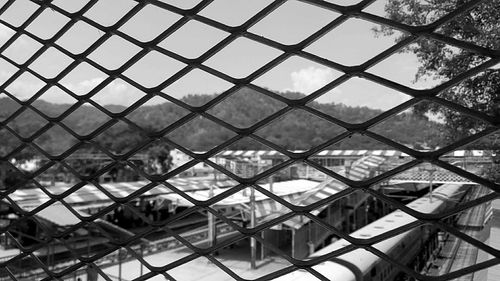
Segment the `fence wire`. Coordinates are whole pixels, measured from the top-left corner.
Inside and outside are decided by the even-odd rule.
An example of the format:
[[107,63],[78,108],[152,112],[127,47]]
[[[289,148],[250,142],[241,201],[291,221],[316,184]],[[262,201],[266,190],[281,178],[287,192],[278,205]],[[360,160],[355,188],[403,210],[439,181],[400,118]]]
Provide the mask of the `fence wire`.
[[[10,266],[26,258],[32,258],[45,277],[41,280],[58,280],[91,267],[108,281],[113,279],[99,268],[97,261],[118,250],[125,249],[150,270],[135,280],[145,280],[159,274],[173,280],[168,271],[197,258],[204,256],[236,280],[246,280],[215,258],[216,252],[244,238],[253,237],[286,259],[292,265],[256,279],[269,280],[302,268],[323,281],[328,279],[315,270],[313,266],[360,247],[391,263],[409,276],[422,280],[436,280],[437,277],[423,275],[376,249],[372,245],[418,226],[431,223],[497,258],[476,264],[439,277],[441,281],[463,276],[500,263],[500,251],[485,244],[444,223],[445,218],[495,199],[500,189],[499,184],[445,162],[440,157],[461,147],[498,132],[500,127],[498,116],[494,116],[442,99],[439,94],[500,62],[500,52],[474,43],[446,36],[436,32],[439,28],[485,1],[468,1],[433,23],[423,26],[411,26],[363,11],[376,0],[365,0],[349,7],[319,0],[300,0],[320,10],[334,11],[340,15],[297,44],[287,45],[251,32],[251,28],[288,1],[284,0],[272,1],[239,26],[230,26],[203,15],[202,10],[212,4],[213,0],[202,0],[191,8],[184,9],[165,1],[134,1],[134,6],[112,25],[105,26],[84,15],[98,4],[99,0],[90,0],[78,11],[68,11],[55,1],[45,0],[30,0],[33,10],[18,27],[1,18],[17,1],[7,0],[0,9],[0,23],[16,32],[0,48],[0,57],[18,69],[1,85],[1,91],[21,106],[0,123],[0,129],[4,129],[17,138],[19,145],[0,159],[9,169],[18,170],[9,160],[25,149],[33,149],[49,161],[31,174],[21,173],[25,180],[43,191],[50,199],[30,211],[22,209],[9,197],[23,185],[19,184],[0,192],[0,199],[7,202],[20,214],[19,223],[31,218],[49,206],[60,203],[73,213],[81,222],[60,232],[48,231],[42,243],[27,248],[19,243],[20,253],[14,257],[0,263],[12,280],[22,280],[23,276],[11,270]],[[82,256],[69,244],[64,242],[65,238],[111,211],[126,205],[143,194],[154,189],[158,184],[162,184],[195,205],[161,224],[153,222],[139,212],[135,214],[150,222],[149,230],[116,242],[108,249],[93,256]],[[443,214],[421,214],[369,187],[426,162],[428,162],[489,188],[493,192],[476,200],[466,202]],[[370,68],[422,38],[434,40],[457,48],[464,49],[488,59],[460,75],[433,88],[424,90],[414,89],[368,72]],[[368,129],[416,105],[423,101],[429,101],[480,120],[488,125],[487,129],[433,151],[417,151]],[[419,221],[368,239],[356,239],[340,231],[309,212],[359,190],[414,216]],[[356,66],[347,66],[306,51],[307,47],[353,17],[392,28],[407,34],[404,39],[370,59]],[[369,179],[361,181],[350,180],[310,159],[319,152],[356,134],[365,135],[411,156],[413,160]],[[351,124],[310,107],[310,103],[353,77],[359,77],[409,95],[411,99],[360,124]],[[350,242],[351,245],[321,257],[308,260],[296,259],[262,239],[259,233],[298,215],[304,216]],[[308,206],[295,206],[256,183],[296,163],[304,163],[349,186],[347,190]],[[257,131],[297,108],[345,129],[344,133],[306,151],[294,152],[287,150],[259,135]],[[255,84],[255,80],[292,56],[296,56],[342,72],[341,76],[307,96],[299,99],[290,99]],[[252,228],[242,227],[213,209],[212,205],[248,187],[252,187],[288,208],[291,212]],[[249,178],[240,177],[209,159],[243,138],[250,138],[286,156],[288,160]],[[246,128],[239,128],[207,112],[245,86],[286,105],[281,109]],[[279,55],[245,77],[237,78],[209,66],[205,63],[240,37],[280,51]],[[169,225],[199,211],[207,211],[239,232],[237,236],[207,248],[199,248],[171,229]],[[188,170],[201,162],[236,181],[237,185],[206,201],[195,200],[167,180]],[[230,88],[201,106],[190,105],[161,91],[197,68],[232,84]],[[189,58],[161,47],[160,43],[191,21],[196,21],[227,33],[226,37],[196,58]],[[168,134],[201,116],[235,133],[233,137],[205,152],[197,153],[172,140]],[[158,229],[163,229],[194,253],[163,266],[151,267],[138,252],[137,242]],[[189,162],[162,175],[149,175],[129,159],[156,140],[161,140],[192,158]],[[147,87],[123,74],[153,50],[186,65],[155,87]],[[152,132],[131,121],[127,116],[154,97],[160,97],[186,110],[186,115],[157,132]],[[168,11],[180,16],[175,22],[150,41],[141,41],[119,30],[146,6]],[[119,164],[126,164],[151,182],[125,197],[117,197],[96,182],[98,177],[110,171]],[[146,94],[121,112],[113,112],[91,99],[118,78]],[[146,139],[127,153],[118,155],[96,143],[95,138],[119,122],[123,122],[134,129]],[[90,58],[91,53],[116,36],[141,49],[116,69],[110,70]],[[90,183],[115,202],[94,215],[84,217],[63,199]],[[98,147],[112,162],[89,176],[83,176],[64,161],[87,143]],[[108,76],[86,95],[78,95],[60,81],[85,62]],[[76,23],[85,23],[100,31],[98,39],[80,54],[72,53],[57,43]],[[88,134],[80,135],[63,121],[85,104],[90,104],[108,117],[107,121]],[[34,179],[59,164],[76,176],[79,182],[60,194],[53,194]],[[50,268],[36,256],[34,252],[55,241],[63,243],[77,259],[75,263],[59,269]],[[56,87],[77,101],[58,116],[49,116],[34,105],[51,87]],[[34,141],[54,127],[61,127],[78,142],[59,155],[52,155]],[[52,78],[47,78],[29,66],[47,52],[51,47],[74,60]],[[36,21],[48,9],[69,19],[52,37],[43,39],[29,31],[28,26]],[[24,74],[30,74],[45,83],[33,96],[23,101],[7,89]],[[27,37],[42,45],[23,63],[18,63],[4,53],[21,37]],[[26,137],[7,125],[28,111],[35,112],[47,122]],[[16,224],[0,228],[1,233],[14,239],[10,233]]]

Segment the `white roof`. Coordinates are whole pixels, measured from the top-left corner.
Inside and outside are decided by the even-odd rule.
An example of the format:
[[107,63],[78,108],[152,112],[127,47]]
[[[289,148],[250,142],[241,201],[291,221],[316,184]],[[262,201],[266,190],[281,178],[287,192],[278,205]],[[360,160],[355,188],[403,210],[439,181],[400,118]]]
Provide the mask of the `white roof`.
[[[313,181],[301,179],[295,180],[273,183],[273,193],[278,196],[282,196],[299,193],[302,193],[312,189],[319,184],[317,181]],[[250,192],[247,190],[242,190],[231,195],[216,203],[217,206],[227,206],[241,204],[246,204],[250,202]],[[176,203],[177,205],[184,206],[193,206],[192,203],[183,197],[176,193],[171,193],[162,195],[161,196]],[[199,190],[201,191],[187,192],[185,193],[196,200],[205,201],[211,198],[209,190]],[[255,202],[269,199],[270,198],[256,190],[255,195]],[[228,189],[222,189],[214,188],[213,195],[215,196],[227,190]],[[261,184],[260,186],[266,190],[270,190],[270,184]]]
[[482,150],[473,150],[471,151],[473,156],[480,157],[484,156],[484,151]]

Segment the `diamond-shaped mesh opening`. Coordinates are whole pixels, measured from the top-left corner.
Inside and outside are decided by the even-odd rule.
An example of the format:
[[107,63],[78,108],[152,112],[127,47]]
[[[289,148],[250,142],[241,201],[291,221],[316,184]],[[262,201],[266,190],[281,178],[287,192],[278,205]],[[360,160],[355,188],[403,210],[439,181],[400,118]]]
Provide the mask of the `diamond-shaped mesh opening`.
[[133,149],[139,146],[144,142],[146,138],[144,135],[144,133],[136,131],[133,127],[122,121],[120,121],[110,127],[96,138],[96,142],[98,142],[102,147],[115,154],[125,154],[129,152]]
[[65,11],[73,13],[74,12],[76,12],[83,8],[84,5],[86,4],[85,1],[81,0],[67,2],[63,0],[57,0],[53,3],[57,5],[57,6]]
[[14,149],[20,145],[19,140],[19,139],[8,130],[4,128],[3,127],[0,131],[0,135],[2,139],[3,144],[0,150],[0,157],[4,157],[11,153]]
[[497,264],[495,248],[499,159],[497,1],[466,1],[423,3],[412,1],[204,1],[122,1],[24,1],[2,1],[0,17],[0,280],[192,280],[212,278],[218,280],[263,279],[372,280],[452,278],[473,276],[484,279]]
[[[482,217],[478,218],[477,215],[482,212],[476,208],[483,208],[486,207],[482,205],[464,212],[453,219],[456,223],[454,226],[458,232],[451,233],[443,227],[438,233],[437,241],[443,245],[444,251],[437,253],[428,253],[439,267],[430,267],[426,265],[422,265],[424,274],[428,276],[444,276],[448,273],[457,273],[457,271],[471,269],[472,266],[478,265],[489,262],[494,262],[493,256],[488,251],[492,249],[482,249],[478,246],[485,242],[487,235],[491,235],[489,229],[482,230],[480,225],[484,222]],[[467,274],[465,278],[469,277],[473,275],[478,277],[487,278],[488,274],[486,269],[477,271],[472,274]],[[478,227],[474,228],[470,228],[463,226],[470,223],[478,223]],[[458,262],[446,252],[452,252],[455,257],[459,257],[462,262]]]
[[[119,30],[136,39],[144,42],[149,41],[155,38],[163,32],[168,28],[176,21],[180,18],[180,16],[171,12],[161,9],[157,9],[155,6],[147,5],[137,13],[124,24]],[[156,22],[154,19],[157,18],[162,18],[162,22]],[[146,29],[150,31],[147,33],[143,32]]]
[[[450,90],[444,91],[437,96],[451,102],[456,103],[467,108],[470,108],[482,113],[494,116],[498,113],[498,101],[494,99],[494,95],[490,95],[492,91],[495,91],[491,83],[495,83],[499,79],[498,74],[499,76],[498,70],[492,69],[487,69],[486,71],[478,73],[478,74],[468,78],[451,88]],[[466,96],[467,88],[476,87],[481,86],[485,92],[478,95],[472,99],[473,98]]]
[[[355,65],[362,64],[386,49],[394,45],[394,38],[386,37],[372,37],[373,29],[381,28],[381,25],[377,25],[364,20],[354,19],[349,19],[315,42],[305,49],[307,51],[318,56],[346,65]],[[401,37],[402,33],[396,30],[390,30],[394,33],[392,36],[397,37]]]
[[[68,17],[64,16],[60,13],[50,9],[46,9],[25,29],[29,32],[38,37],[42,39],[49,39],[53,37],[70,19]],[[43,23],[50,21],[51,25],[46,25]]]
[[[495,152],[500,144],[496,141],[500,135],[499,131],[489,135],[488,135],[477,140],[476,142],[459,147],[452,151],[441,156],[439,159],[448,164],[456,167],[469,173],[482,177],[489,177],[495,173],[494,171],[496,168],[494,164],[496,152]],[[488,146],[492,150],[482,150],[482,148]]]
[[150,143],[143,149],[136,154],[136,158],[137,157],[144,172],[150,175],[161,175],[167,173],[172,168],[173,162],[173,157],[170,152],[168,143],[161,139]]
[[298,56],[292,56],[265,73],[253,82],[257,85],[275,92],[289,99],[299,99],[305,97],[302,95],[309,95],[325,86],[341,76],[341,72]]
[[386,187],[383,188],[383,191],[396,196],[407,196],[409,197],[404,199],[406,200],[420,196],[428,192],[432,188],[440,187],[442,185],[446,183],[467,184],[476,184],[474,178],[463,176],[439,166],[428,163],[422,163],[404,171],[396,174],[390,177],[385,180]]
[[[253,270],[248,267],[249,260],[248,253],[250,250],[251,244],[250,239],[243,239],[245,240],[240,240],[234,243],[229,246],[229,251],[223,249],[213,256],[217,265],[226,267],[233,275],[240,276],[247,279],[253,279],[260,278],[278,270],[291,266],[292,264],[286,260],[280,257],[270,248],[258,241],[255,242],[257,248],[256,255],[257,256],[256,265],[260,270]],[[224,279],[231,280],[233,277],[228,276]],[[271,259],[273,264],[268,264]],[[214,270],[217,268],[214,264]],[[260,237],[263,237],[261,233]]]
[[99,38],[101,34],[99,30],[84,22],[78,21],[67,31],[58,39],[57,44],[64,48],[66,50],[74,54],[80,54],[86,50]]
[[[231,26],[237,26],[242,24],[253,16],[264,7],[272,2],[268,0],[254,1],[251,3],[241,0],[234,1],[224,0],[216,0],[218,1],[213,1],[210,5],[201,11],[200,15],[210,18],[224,24]],[[220,13],[221,8],[226,9],[234,10],[236,13]]]
[[79,64],[68,74],[60,81],[61,85],[68,89],[74,94],[80,96],[87,94],[97,86],[101,84],[104,80],[105,74],[101,71],[89,64],[85,62]]
[[21,170],[27,172],[35,172],[47,158],[36,149],[30,146],[26,146],[21,150],[16,150],[16,153],[10,154],[11,158],[11,163],[13,164]]
[[[109,70],[113,70],[118,68],[122,66],[125,62],[133,57],[140,49],[140,48],[124,39],[118,36],[114,35],[109,38],[102,44],[93,52],[89,55],[89,59],[93,60],[103,67]],[[117,52],[116,49],[120,49],[120,52]]]
[[30,109],[26,109],[19,114],[9,123],[9,127],[18,134],[22,137],[30,137],[32,136],[43,127],[48,124],[48,121],[34,111]]
[[[144,92],[143,92],[124,81],[119,79],[113,81],[107,85],[92,97],[92,100],[104,107],[108,110],[113,113],[119,113],[125,110],[144,96]],[[123,99],[124,103],[121,106],[113,105],[115,99]]]
[[4,94],[0,94],[0,99],[2,108],[2,112],[0,116],[1,120],[1,121],[5,121],[7,119],[15,112],[21,107],[21,105],[10,97]]
[[[345,132],[344,128],[321,118],[304,110],[296,110],[286,114],[281,118],[268,125],[257,132],[258,135],[279,146],[289,150],[306,150],[323,143],[340,134]],[[311,142],[310,136],[316,136]],[[300,120],[300,122],[295,122],[296,120]]]
[[16,39],[13,44],[10,45],[5,51],[5,56],[17,63],[20,64],[24,63],[39,50],[43,45],[28,36],[23,34]]
[[[53,86],[46,91],[41,95],[37,101],[33,103],[33,106],[41,112],[49,117],[53,118],[58,117],[65,112],[74,105],[77,100],[69,94],[59,87]],[[57,102],[57,105],[52,104]]]
[[[433,76],[425,75],[422,71],[423,66],[412,68],[406,68],[404,75],[397,75],[397,79],[392,79],[393,81],[408,87],[421,88],[431,88],[449,80],[456,76],[488,61],[488,57],[464,50],[457,47],[434,40],[425,39],[421,39],[416,43],[410,44],[405,48],[413,49],[417,49],[421,46],[435,50],[435,55],[444,58],[434,62],[430,62],[424,67],[433,67],[437,69],[437,73]],[[368,72],[387,78],[395,75],[395,69],[388,66],[395,64],[407,64],[416,65],[410,61],[418,59],[419,61],[423,59],[416,54],[414,58],[403,53],[398,53],[390,56],[378,64],[368,70]],[[447,70],[441,70],[448,66],[456,63],[462,58],[466,61],[466,65],[460,67],[450,68]],[[423,82],[416,83],[415,76],[424,78]],[[451,57],[450,60],[446,58]]]
[[12,75],[18,70],[11,62],[13,62],[10,60],[0,59],[0,65],[2,68],[3,71],[1,76],[0,74],[0,81],[2,84],[6,82],[7,80],[11,79]]
[[65,191],[70,187],[77,181],[78,177],[78,170],[85,168],[76,168],[75,170],[71,170],[76,167],[71,166],[72,161],[68,159],[68,163],[59,162],[55,162],[43,161],[46,159],[42,159],[36,163],[39,170],[36,175],[35,180],[43,186],[48,188],[49,192],[55,192],[50,188],[54,187],[55,190],[60,190],[55,193],[61,193]]
[[[352,78],[338,86],[331,91],[323,95],[317,99],[318,103],[311,103],[309,106],[329,115],[350,123],[361,123],[367,121],[381,113],[378,109],[395,107],[409,100],[410,96],[383,86],[376,84],[361,78]],[[353,112],[344,112],[352,109]],[[352,103],[357,100],[356,104]],[[357,110],[363,112],[355,112]]]
[[5,50],[4,55],[13,61],[19,64],[23,64],[41,48],[43,45],[24,34],[20,36]]
[[101,150],[97,146],[89,144],[83,144],[78,146],[78,148],[73,151],[73,153],[64,159],[64,163],[68,165],[71,168],[77,173],[83,176],[88,176],[93,175],[103,168],[111,164],[113,160]]
[[[226,47],[206,61],[205,65],[219,71],[236,78],[243,78],[249,75],[267,63],[279,56],[281,54],[278,50],[268,47],[267,46],[245,38],[238,38],[232,42]],[[241,69],[237,67],[239,65],[246,65],[245,69]]]
[[[428,7],[434,12],[428,14],[423,10],[419,10],[417,6],[408,5],[408,3],[403,3],[383,1],[376,1],[363,10],[373,14],[393,20],[398,23],[403,23],[412,26],[418,26],[422,25],[431,24],[456,8],[454,5],[447,3],[430,3]],[[406,18],[401,16],[398,17],[396,11],[411,11],[415,18],[415,19]],[[337,2],[345,2],[343,1],[334,1]],[[385,9],[381,8],[385,5]]]
[[[309,36],[314,32],[333,20],[339,14],[330,11],[299,2],[291,1],[293,2],[286,2],[275,10],[265,18],[255,25],[249,31],[262,36],[266,37],[284,44],[296,44]],[[296,11],[301,10],[301,16],[297,17]],[[312,16],[316,19],[313,21],[309,20]],[[268,26],[273,26],[273,29],[269,29]],[[292,28],[295,32],[289,32]]]
[[128,115],[127,119],[144,128],[154,131],[161,131],[180,119],[187,115],[189,111],[173,103],[167,102],[163,97],[155,96],[144,103],[139,107]]
[[[41,56],[30,65],[30,68],[39,74],[47,78],[53,78],[69,65],[72,61],[71,58],[63,54],[62,52],[58,51],[54,48],[50,48],[44,52]],[[50,67],[46,67],[49,63]]]
[[19,26],[28,19],[33,12],[38,8],[37,5],[29,1],[23,0],[12,3],[4,13],[2,13],[2,19],[15,26]]
[[444,34],[453,38],[472,43],[482,47],[491,48],[499,48],[494,42],[497,41],[499,34],[491,29],[485,22],[479,22],[471,20],[479,14],[489,20],[495,18],[496,16],[485,9],[489,4],[494,3],[494,1],[485,1],[462,15],[462,17],[458,17],[449,23],[445,24],[435,31],[437,32],[435,33]]
[[[288,159],[288,157],[277,151],[268,149],[263,145],[250,138],[244,138],[234,143],[225,150],[222,151],[216,155],[212,160],[218,165],[233,174],[240,177],[246,178],[250,178],[267,171],[268,170],[279,165]],[[284,169],[277,172],[274,176],[282,173],[285,174],[289,172]],[[248,150],[249,147],[256,148],[261,148],[264,150]]]
[[123,73],[128,77],[146,87],[153,87],[158,86],[184,67],[185,65],[156,51],[154,51],[147,54],[126,71]]
[[70,148],[77,143],[77,139],[68,132],[63,128],[59,126],[54,126],[47,130],[33,142],[39,146],[48,153],[52,155],[59,155],[65,152]]
[[[108,116],[94,106],[89,104],[84,104],[73,111],[61,122],[74,132],[79,135],[87,135],[93,133],[108,121],[111,119]],[[88,116],[92,116],[91,118],[87,118]]]
[[[278,101],[251,89],[246,88],[237,91],[223,101],[212,108],[207,112],[214,116],[238,128],[245,128],[253,126],[260,121],[282,109],[285,105]],[[234,118],[238,115],[238,119]],[[252,148],[256,146],[248,146]]]
[[202,106],[214,98],[219,93],[224,92],[234,85],[230,83],[206,72],[198,69],[194,69],[171,84],[161,91],[171,97],[179,99],[189,105],[194,106]]
[[[101,25],[106,26],[110,26],[114,24],[135,6],[133,1],[124,1],[120,7],[114,7],[113,1],[107,0],[104,1],[100,1],[95,3],[85,14],[85,16]],[[100,11],[111,11],[108,13],[103,13]]]
[[31,73],[23,72],[17,79],[7,86],[6,90],[7,92],[16,94],[21,100],[25,100],[30,98],[41,89],[46,84]]
[[[182,27],[166,38],[158,45],[165,49],[176,53],[187,58],[197,58],[205,52],[227,37],[228,33],[197,21],[190,21],[185,24]],[[188,37],[182,35],[188,33],[193,35]]]
[[[169,137],[174,141],[193,151],[202,151],[206,149],[210,149],[227,141],[236,136],[236,133],[216,123],[205,117],[199,116],[178,128],[166,136]],[[214,138],[207,137],[213,132],[217,132],[217,136]]]
[[[488,130],[489,126],[485,121],[465,114],[450,108],[443,107],[442,105],[431,103],[429,106],[439,108],[448,119],[460,120],[456,127],[446,132],[446,128],[439,116],[416,114],[409,112],[405,112],[391,117],[383,122],[376,125],[371,131],[398,142],[399,143],[418,150],[434,150],[458,141],[464,138],[476,135],[480,136],[482,131]],[[406,130],[414,130],[418,128],[421,133],[420,136],[410,139],[406,138],[407,134],[389,136],[393,131],[403,132]],[[412,120],[413,128],[397,126],[405,119]],[[419,105],[412,108],[413,112],[419,112]],[[434,140],[435,143],[432,143],[428,140]]]

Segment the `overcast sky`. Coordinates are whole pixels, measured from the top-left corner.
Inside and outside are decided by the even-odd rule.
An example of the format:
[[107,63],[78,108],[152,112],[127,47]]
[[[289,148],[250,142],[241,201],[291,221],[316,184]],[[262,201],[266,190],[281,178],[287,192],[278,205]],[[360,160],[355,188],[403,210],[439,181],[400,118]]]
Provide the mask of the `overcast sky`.
[[[394,37],[376,37],[372,29],[376,25],[357,19],[350,19],[339,27],[309,46],[306,51],[346,65],[358,65],[394,44]],[[340,15],[296,0],[287,2],[249,30],[254,33],[287,44],[297,43]],[[257,79],[254,84],[278,91],[295,91],[308,94],[339,77],[342,73],[299,57],[292,57]],[[239,38],[204,64],[234,77],[243,78],[279,55],[280,51],[244,38]],[[332,102],[355,106],[366,106],[379,109],[388,109],[410,99],[405,95],[363,79],[353,78],[319,99],[320,102]],[[227,36],[225,32],[193,20],[158,45],[188,58],[195,58]],[[153,51],[123,74],[148,87],[156,86],[185,66],[183,63]],[[142,41],[151,40],[179,19],[179,15],[148,5],[123,26],[120,30]],[[234,27],[241,24],[272,1],[268,0],[216,0],[199,14]],[[190,93],[203,94],[219,93],[233,85],[201,70],[193,70],[162,92],[178,98]],[[412,83],[418,64],[416,58],[410,54],[395,54],[368,71],[415,88],[424,88],[433,85],[436,81],[427,81],[416,84]],[[88,57],[108,69],[116,69],[141,49],[118,36],[114,36]],[[62,79],[60,83],[80,95],[85,94],[105,79],[106,75],[88,64],[83,63]],[[81,53],[104,33],[83,22],[78,22],[56,43],[75,54]],[[101,0],[85,16],[105,26],[112,25],[136,4],[130,0]],[[122,80],[117,79],[92,98],[100,104],[115,104],[130,105],[144,94]],[[28,67],[48,78],[52,78],[73,61],[56,49],[51,48]],[[69,19],[53,10],[47,9],[27,30],[44,39],[51,38]],[[42,45],[24,35],[3,53],[18,63],[23,63]],[[0,18],[16,26],[21,25],[38,6],[27,0],[17,0]],[[30,74],[26,73],[6,89],[21,99],[27,99],[43,86],[43,82]],[[75,100],[54,86],[41,98],[54,103],[71,103]],[[86,1],[56,0],[55,4],[70,12],[78,11]],[[0,84],[16,71],[15,67],[0,58]],[[183,8],[190,8],[200,1],[173,0],[162,1]],[[0,44],[6,42],[15,32],[0,24]],[[377,1],[365,10],[383,16],[384,1]],[[336,0],[331,2],[344,5],[359,2]],[[155,99],[150,103],[159,103],[162,99]]]

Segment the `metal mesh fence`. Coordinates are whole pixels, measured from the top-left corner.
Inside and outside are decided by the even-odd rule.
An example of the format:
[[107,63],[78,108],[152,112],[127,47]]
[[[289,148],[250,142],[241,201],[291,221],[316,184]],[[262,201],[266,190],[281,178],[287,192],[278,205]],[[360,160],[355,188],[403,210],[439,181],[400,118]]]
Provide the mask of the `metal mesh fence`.
[[[86,16],[87,12],[98,7],[99,0],[87,1],[75,10],[66,10],[61,1],[23,1],[32,9],[17,26],[1,17],[19,1],[4,1],[0,11],[0,23],[14,32],[0,48],[0,58],[16,70],[4,80],[1,88],[4,95],[21,105],[0,123],[0,128],[15,136],[17,144],[0,158],[3,166],[22,175],[23,181],[0,192],[0,199],[12,206],[19,215],[17,222],[0,229],[3,236],[16,241],[14,231],[16,225],[37,215],[49,206],[63,204],[80,222],[58,232],[47,230],[48,235],[32,246],[25,247],[18,241],[19,253],[0,263],[7,280],[28,280],[32,278],[46,280],[68,279],[86,270],[92,270],[105,280],[115,280],[100,268],[109,254],[117,253],[139,260],[149,272],[140,275],[136,280],[145,280],[161,274],[168,280],[176,280],[168,271],[203,256],[236,280],[245,280],[216,258],[216,252],[244,238],[252,237],[264,244],[291,264],[286,267],[262,276],[257,280],[269,280],[297,270],[304,270],[321,280],[330,280],[312,267],[356,248],[362,248],[391,263],[409,276],[422,280],[433,280],[437,277],[423,275],[376,249],[372,245],[418,226],[430,223],[491,255],[494,259],[479,263],[439,277],[441,281],[460,277],[499,264],[499,251],[444,223],[446,218],[495,199],[500,188],[499,184],[444,161],[441,156],[498,132],[500,127],[498,117],[440,98],[439,94],[475,75],[500,63],[500,51],[478,44],[440,34],[436,30],[486,1],[466,1],[451,12],[426,26],[412,26],[363,11],[375,1],[366,0],[350,6],[343,6],[325,1],[307,0],[299,1],[321,11],[333,11],[340,15],[296,44],[287,45],[251,32],[250,28],[263,20],[288,1],[283,0],[271,1],[238,26],[229,26],[200,13],[216,1],[203,0],[189,8],[166,1],[134,1],[113,25],[105,26]],[[427,162],[488,188],[492,192],[440,214],[420,214],[370,187]],[[366,71],[392,55],[423,38],[433,40],[458,48],[467,50],[486,59],[450,80],[430,89],[421,90],[412,88]],[[457,112],[474,117],[487,125],[486,129],[432,151],[415,150],[371,130],[376,125],[422,102],[429,101]],[[103,230],[106,225],[96,225],[95,221],[110,212],[125,206],[142,195],[154,191],[160,183],[194,205],[178,215],[160,223],[153,222],[140,213],[136,214],[150,223],[143,232],[133,233],[123,239],[107,238],[114,243],[105,250],[89,256],[80,253],[66,239],[83,227]],[[315,209],[360,191],[414,216],[418,221],[368,239],[354,238],[325,222],[312,213]],[[310,45],[352,18],[373,22],[406,33],[404,39],[370,59],[356,66],[347,66],[316,55],[305,50]],[[412,160],[365,180],[359,181],[349,179],[311,160],[313,156],[334,144],[358,134],[364,135],[411,156]],[[353,77],[359,77],[411,96],[409,100],[359,124],[348,123],[312,107],[310,103]],[[262,239],[260,233],[296,216],[303,216],[353,244],[315,259],[303,260],[294,258]],[[303,163],[349,186],[347,190],[305,206],[295,206],[257,183],[297,163]],[[257,85],[253,82],[292,56],[296,56],[339,71],[342,75],[309,95],[298,99],[291,99]],[[258,133],[263,128],[294,110],[301,110],[344,129],[343,133],[333,136],[327,141],[302,152],[287,150]],[[214,204],[249,187],[287,207],[290,212],[250,228],[239,225],[213,208]],[[250,88],[270,99],[285,104],[281,109],[245,128],[241,128],[211,114],[210,110],[220,104],[243,88]],[[235,77],[209,66],[206,62],[241,37],[276,50],[281,53],[243,78]],[[245,178],[213,161],[217,154],[243,139],[250,139],[285,156],[286,160],[264,171],[258,170]],[[198,247],[168,226],[200,211],[207,211],[239,234],[205,249]],[[202,105],[193,106],[161,91],[194,70],[200,70],[230,83],[231,87]],[[190,169],[201,162],[216,170],[219,174],[235,181],[236,185],[204,201],[194,199],[168,180]],[[160,42],[172,36],[186,24],[194,21],[199,22],[228,34],[196,58],[189,58],[161,47]],[[204,118],[230,131],[232,135],[206,152],[195,152],[169,136],[173,131],[198,118]],[[144,237],[160,229],[191,250],[191,254],[155,268],[147,263],[140,253]],[[161,175],[148,174],[134,162],[144,148],[159,140],[191,157],[190,161]],[[130,114],[154,97],[160,97],[185,110],[186,114],[155,133],[131,120]],[[184,65],[153,88],[123,74],[153,51]],[[119,29],[145,8],[169,11],[178,18],[151,40],[140,41]],[[118,78],[141,91],[145,94],[121,112],[113,112],[91,99]],[[130,194],[118,197],[99,184],[96,179],[119,165],[126,165],[149,181]],[[133,150],[118,155],[109,149],[98,145],[94,140],[118,123],[124,123],[143,137]],[[99,192],[110,198],[114,202],[93,215],[83,216],[64,199],[93,182]],[[140,50],[111,70],[92,59],[92,53],[113,38],[118,38]],[[61,81],[83,64],[88,64],[107,76],[91,90],[82,96]],[[96,146],[110,162],[91,174],[83,175],[68,163],[82,147],[90,144]],[[65,123],[65,119],[85,104],[90,104],[107,118],[99,127],[85,134],[76,131]],[[95,41],[88,43],[88,47],[77,54],[62,47],[58,42],[77,23],[84,23],[99,31]],[[77,183],[58,194],[54,194],[35,179],[58,164],[79,179]],[[76,101],[57,116],[49,116],[34,104],[53,87],[56,87]],[[51,267],[34,254],[55,241],[65,246],[74,258],[75,262],[60,268]],[[30,66],[52,48],[70,58],[70,62],[49,79]],[[63,133],[76,140],[69,148],[56,156],[48,152],[35,141],[55,127],[63,129]],[[30,32],[28,27],[47,11],[64,17],[68,20],[52,35],[44,39]],[[11,197],[25,184],[30,184],[44,193],[48,200],[31,210],[21,209]],[[48,160],[38,169],[30,173],[21,172],[9,159],[29,148]],[[42,81],[43,85],[26,100],[20,100],[9,88],[17,79],[28,74]],[[42,46],[20,63],[6,54],[19,38],[28,38]],[[8,125],[15,119],[29,112],[44,120],[43,126],[34,129],[26,135]],[[13,270],[14,266],[29,258],[40,269],[36,277]]]

